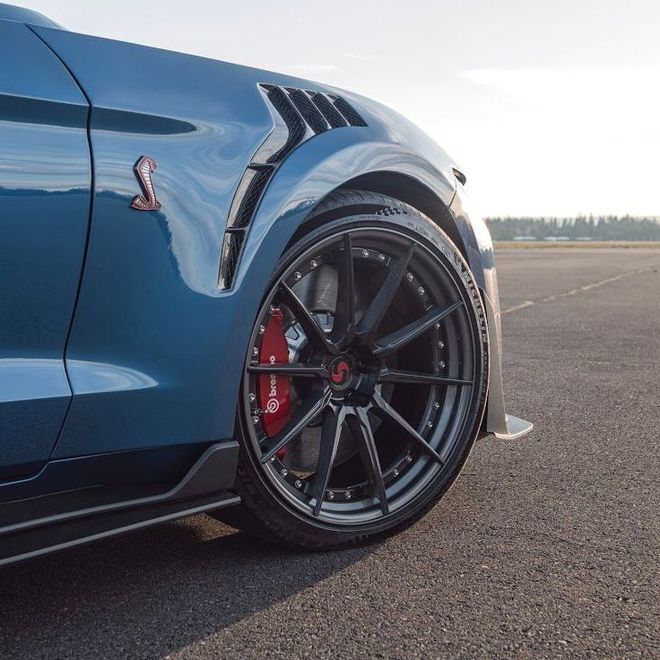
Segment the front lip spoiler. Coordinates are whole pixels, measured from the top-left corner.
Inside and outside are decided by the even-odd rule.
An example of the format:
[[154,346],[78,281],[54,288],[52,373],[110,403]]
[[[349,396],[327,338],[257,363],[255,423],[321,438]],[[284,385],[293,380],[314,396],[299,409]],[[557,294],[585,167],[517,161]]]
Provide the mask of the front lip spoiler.
[[532,431],[534,427],[533,423],[517,417],[507,414],[505,418],[506,431],[498,431],[494,432],[495,437],[502,440],[511,440],[518,439],[526,435]]

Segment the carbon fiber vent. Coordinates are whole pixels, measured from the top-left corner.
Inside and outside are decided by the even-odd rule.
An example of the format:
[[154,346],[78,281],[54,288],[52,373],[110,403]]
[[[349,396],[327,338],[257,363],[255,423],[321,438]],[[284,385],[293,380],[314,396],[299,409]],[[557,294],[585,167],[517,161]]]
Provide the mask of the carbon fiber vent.
[[346,127],[349,123],[323,93],[318,93],[308,92],[317,108],[321,111],[327,121],[332,128]]
[[219,286],[222,290],[231,288],[240,256],[242,246],[245,236],[245,232],[226,232],[224,237],[221,258],[221,263],[219,277]]
[[299,112],[315,134],[319,134],[328,130],[329,126],[323,115],[310,99],[310,97],[302,90],[287,88],[289,95]]
[[367,124],[354,108],[346,100],[341,97],[335,96],[331,96],[334,105],[346,119],[351,126],[358,126],[365,127]]
[[276,167],[298,146],[311,137],[333,129],[350,126],[367,126],[366,122],[346,100],[339,96],[293,88],[285,88],[268,84],[260,84],[259,88],[273,117],[273,129],[254,155],[243,175],[236,190],[229,213],[221,254],[218,285],[222,289],[229,289],[233,284],[247,230]]

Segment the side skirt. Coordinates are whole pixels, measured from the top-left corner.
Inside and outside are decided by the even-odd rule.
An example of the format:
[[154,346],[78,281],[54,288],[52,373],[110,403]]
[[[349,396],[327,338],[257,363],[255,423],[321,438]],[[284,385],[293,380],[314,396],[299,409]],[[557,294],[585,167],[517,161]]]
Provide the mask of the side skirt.
[[[35,508],[34,499],[8,503],[0,508],[0,535],[0,566],[32,558],[78,545],[179,518],[238,504],[241,499],[228,490],[233,487],[239,445],[232,441],[212,445],[202,454],[177,485],[161,493],[75,509],[67,507],[59,511],[53,502],[62,497],[61,493],[39,498],[39,505]],[[50,509],[52,513],[42,517],[36,516],[22,519],[16,515],[16,508],[23,506],[30,512]],[[8,518],[2,514],[4,506],[13,507],[12,523],[7,524]]]

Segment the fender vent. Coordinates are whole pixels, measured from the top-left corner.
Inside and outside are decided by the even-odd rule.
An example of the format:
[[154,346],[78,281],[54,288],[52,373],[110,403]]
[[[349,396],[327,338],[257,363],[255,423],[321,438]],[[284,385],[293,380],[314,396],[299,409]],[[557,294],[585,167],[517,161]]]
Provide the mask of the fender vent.
[[329,124],[333,128],[344,127],[348,125],[347,121],[337,109],[324,94],[318,93],[308,92],[311,96],[312,100],[316,106],[322,113]]
[[248,228],[275,169],[295,148],[310,138],[333,129],[351,126],[366,127],[366,122],[348,102],[340,96],[294,88],[286,88],[268,84],[259,84],[259,89],[272,115],[273,129],[258,149],[244,173],[235,192],[228,218],[221,253],[218,286],[225,290],[232,287]]
[[356,126],[365,127],[367,124],[354,108],[346,100],[341,97],[335,96],[330,96],[335,106],[346,119],[351,126]]
[[272,173],[272,166],[257,167],[253,166],[249,166],[241,180],[234,197],[230,211],[227,226],[229,228],[244,228],[249,224]]
[[329,128],[328,124],[323,115],[310,99],[308,95],[301,90],[288,88],[287,90],[291,99],[306,122],[315,134],[323,133]]
[[221,263],[219,277],[219,287],[222,289],[229,289],[232,285],[239,259],[242,246],[245,236],[245,232],[226,232],[224,237],[221,258]]

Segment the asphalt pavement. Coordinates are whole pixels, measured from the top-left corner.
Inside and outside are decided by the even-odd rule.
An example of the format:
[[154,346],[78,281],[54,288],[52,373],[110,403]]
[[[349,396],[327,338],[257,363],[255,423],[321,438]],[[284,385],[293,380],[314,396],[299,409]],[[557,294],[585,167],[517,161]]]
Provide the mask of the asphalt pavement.
[[660,657],[660,457],[658,437],[660,418],[660,249],[508,249],[497,254],[503,309],[505,390],[510,412],[535,422],[534,434],[518,441],[483,440],[476,446],[460,479],[441,503],[421,523],[393,538],[360,549],[324,554],[293,553],[263,544],[203,516],[173,523],[0,571],[0,658],[121,658],[280,657],[284,658],[417,657]]

